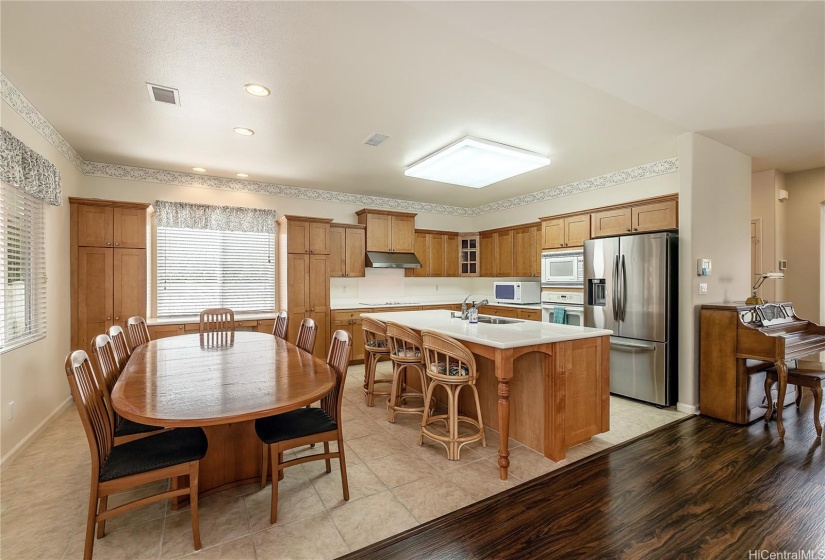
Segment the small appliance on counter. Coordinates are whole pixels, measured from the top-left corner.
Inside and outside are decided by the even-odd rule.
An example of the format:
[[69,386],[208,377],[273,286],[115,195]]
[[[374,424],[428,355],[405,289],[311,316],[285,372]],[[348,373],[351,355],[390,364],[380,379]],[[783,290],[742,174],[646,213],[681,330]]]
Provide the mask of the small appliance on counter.
[[541,285],[544,287],[583,287],[584,277],[584,260],[583,249],[578,250],[557,252],[546,252],[542,253],[541,263]]
[[577,292],[567,292],[545,291],[541,294],[542,322],[556,323],[577,326],[583,326],[584,308],[584,294]]
[[494,288],[493,299],[498,303],[523,304],[533,304],[540,303],[541,299],[541,287],[539,282],[494,282]]

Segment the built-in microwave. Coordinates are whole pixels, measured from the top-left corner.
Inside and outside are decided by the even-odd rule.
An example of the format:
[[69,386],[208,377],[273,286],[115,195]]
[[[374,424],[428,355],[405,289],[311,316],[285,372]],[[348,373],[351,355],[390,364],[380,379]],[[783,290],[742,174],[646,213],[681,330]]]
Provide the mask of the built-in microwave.
[[539,282],[494,282],[494,291],[493,296],[496,302],[500,303],[523,304],[531,304],[540,303],[541,297],[541,287]]
[[584,269],[583,248],[582,250],[558,252],[546,252],[542,254],[542,266],[541,285],[547,287],[583,287],[584,279]]

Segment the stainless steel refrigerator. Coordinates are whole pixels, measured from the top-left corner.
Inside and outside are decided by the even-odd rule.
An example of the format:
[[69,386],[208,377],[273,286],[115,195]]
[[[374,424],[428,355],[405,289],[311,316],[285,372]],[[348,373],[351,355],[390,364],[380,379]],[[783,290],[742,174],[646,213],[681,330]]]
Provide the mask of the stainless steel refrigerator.
[[588,240],[584,246],[585,326],[612,329],[610,357],[610,392],[663,406],[675,405],[677,397],[677,305],[678,236],[674,233],[656,233]]

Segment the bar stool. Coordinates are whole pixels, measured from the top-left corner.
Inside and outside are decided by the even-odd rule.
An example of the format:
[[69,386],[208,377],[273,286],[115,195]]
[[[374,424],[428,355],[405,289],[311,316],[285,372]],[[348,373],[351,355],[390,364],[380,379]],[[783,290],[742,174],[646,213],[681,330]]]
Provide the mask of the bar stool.
[[[479,397],[476,386],[477,370],[474,356],[465,346],[455,339],[433,331],[423,330],[421,334],[427,374],[430,379],[425,401],[430,402],[436,387],[441,386],[446,390],[448,399],[448,411],[446,415],[432,415],[426,408],[423,413],[420,441],[421,445],[425,436],[444,445],[447,450],[449,460],[459,460],[461,448],[467,444],[480,440],[486,448],[486,438],[483,426]],[[458,410],[460,391],[468,386],[473,394],[477,411],[477,419],[461,415]],[[447,436],[433,431],[429,425],[440,420],[445,421],[449,432]],[[479,429],[466,436],[459,436],[459,425],[460,421],[474,426]]]
[[[390,348],[390,356],[393,366],[393,378],[391,391],[387,403],[388,421],[394,424],[396,413],[424,413],[425,398],[427,387],[427,380],[424,370],[424,361],[421,336],[411,329],[393,322],[386,322],[386,330]],[[407,374],[409,369],[413,369],[419,380],[421,392],[407,390]],[[420,398],[422,402],[421,406],[412,406],[406,403],[409,398]]]
[[374,396],[389,396],[390,392],[377,392],[373,389],[376,383],[392,384],[392,380],[376,380],[376,366],[379,361],[390,356],[390,350],[387,339],[387,328],[385,323],[373,319],[363,318],[362,325],[364,336],[365,358],[365,373],[363,389],[365,396],[366,405],[372,407],[374,403]]

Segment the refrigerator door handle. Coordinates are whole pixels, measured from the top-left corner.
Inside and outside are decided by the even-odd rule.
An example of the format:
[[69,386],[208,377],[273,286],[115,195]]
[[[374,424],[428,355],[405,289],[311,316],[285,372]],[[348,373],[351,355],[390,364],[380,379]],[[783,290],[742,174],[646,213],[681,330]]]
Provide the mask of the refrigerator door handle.
[[614,263],[612,274],[612,283],[613,287],[612,296],[612,308],[613,318],[615,322],[619,319],[618,314],[618,301],[617,297],[618,291],[619,262],[619,257],[617,254],[614,258]]
[[621,349],[640,350],[651,351],[655,351],[657,347],[653,344],[637,343],[620,342],[616,341],[611,341],[610,345],[614,348]]
[[625,257],[623,254],[621,257],[621,286],[622,292],[620,305],[621,309],[620,314],[621,312],[620,318],[621,322],[625,320],[626,310],[627,288],[627,277],[625,261]]

